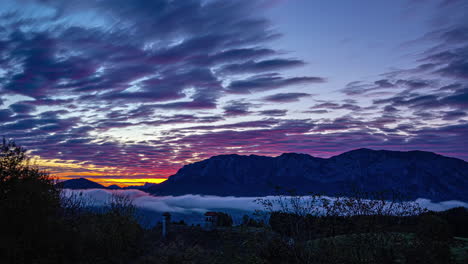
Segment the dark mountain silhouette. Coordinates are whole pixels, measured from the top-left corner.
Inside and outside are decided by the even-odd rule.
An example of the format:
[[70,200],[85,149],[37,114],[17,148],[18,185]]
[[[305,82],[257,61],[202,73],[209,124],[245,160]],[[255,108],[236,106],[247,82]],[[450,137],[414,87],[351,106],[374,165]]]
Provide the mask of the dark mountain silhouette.
[[144,185],[136,186],[128,186],[121,188],[124,189],[135,189],[144,191],[151,187],[156,186],[154,185],[158,185],[154,183],[150,183],[146,182]]
[[87,179],[83,178],[79,178],[77,179],[72,179],[57,183],[57,187],[58,186],[65,189],[91,189],[96,188],[100,189],[107,188],[102,185]]
[[329,195],[350,193],[352,189],[371,192],[386,191],[396,191],[409,195],[407,199],[426,198],[437,201],[444,200],[457,200],[468,201],[468,162],[459,159],[447,157],[430,152],[416,151],[405,152],[363,149],[357,149],[326,159],[318,158],[305,154],[286,153],[276,157],[257,156],[225,155],[215,156],[205,160],[184,166],[174,175],[164,182],[148,189],[152,193],[158,195],[171,195],[198,194],[228,196],[255,196],[275,194],[275,186],[293,190],[300,194],[315,192]]
[[113,190],[126,189],[132,189],[145,190],[158,184],[148,183],[143,184],[145,185],[139,186],[131,186],[121,187],[115,184],[106,187],[93,181],[83,178],[79,178],[77,179],[72,179],[57,183],[57,187],[58,186],[65,189],[109,189]]
[[113,185],[108,186],[105,188],[110,189],[121,189],[121,187],[115,184]]

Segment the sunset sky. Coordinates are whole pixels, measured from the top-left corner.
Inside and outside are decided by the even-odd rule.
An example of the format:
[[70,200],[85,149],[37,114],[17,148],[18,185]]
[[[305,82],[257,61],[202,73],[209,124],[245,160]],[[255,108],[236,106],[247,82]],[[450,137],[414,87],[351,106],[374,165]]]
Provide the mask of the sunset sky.
[[285,152],[305,153],[320,157],[328,157],[357,148],[400,150],[423,150],[468,160],[468,1],[462,0],[321,0],[2,0],[0,4],[0,134],[27,148],[38,164],[62,179],[84,177],[105,184],[133,185],[162,181],[186,164],[220,154],[253,154],[275,156]]

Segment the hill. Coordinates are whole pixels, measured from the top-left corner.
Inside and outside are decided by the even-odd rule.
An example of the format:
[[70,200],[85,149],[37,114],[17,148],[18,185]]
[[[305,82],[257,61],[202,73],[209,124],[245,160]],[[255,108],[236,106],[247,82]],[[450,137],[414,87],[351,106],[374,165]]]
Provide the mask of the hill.
[[87,179],[83,178],[79,178],[77,179],[72,179],[57,183],[57,187],[58,186],[65,189],[102,189],[107,188],[102,185]]

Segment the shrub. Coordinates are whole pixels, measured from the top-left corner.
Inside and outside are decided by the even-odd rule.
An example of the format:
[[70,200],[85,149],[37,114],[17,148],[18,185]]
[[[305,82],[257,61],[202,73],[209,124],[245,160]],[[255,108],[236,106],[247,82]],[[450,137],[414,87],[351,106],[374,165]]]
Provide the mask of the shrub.
[[221,212],[217,212],[217,221],[216,226],[223,227],[231,227],[233,223],[232,217],[228,214]]
[[418,238],[425,242],[430,242],[434,241],[445,242],[449,241],[452,237],[449,225],[445,220],[438,216],[429,214],[425,214],[420,217],[418,225],[416,232]]
[[60,198],[59,191],[55,188],[53,179],[46,173],[31,165],[26,155],[26,150],[18,146],[12,141],[8,141],[4,138],[0,146],[0,256],[4,257],[3,262],[22,263],[29,263],[38,262],[46,257],[51,260],[64,249],[57,240],[57,234],[60,224],[57,220],[57,216],[60,206]]

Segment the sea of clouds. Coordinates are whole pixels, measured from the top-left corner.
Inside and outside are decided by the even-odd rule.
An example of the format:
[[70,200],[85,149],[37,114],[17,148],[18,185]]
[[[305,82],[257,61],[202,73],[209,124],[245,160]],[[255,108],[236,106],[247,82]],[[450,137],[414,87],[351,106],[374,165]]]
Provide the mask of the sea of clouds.
[[[110,190],[102,189],[72,190],[68,189],[64,190],[64,197],[73,197],[85,200],[89,204],[96,206],[104,206],[112,199],[113,195],[128,197],[137,208],[155,212],[166,212],[182,214],[204,213],[208,211],[223,209],[227,211],[239,211],[252,212],[264,209],[262,205],[258,203],[258,199],[266,199],[275,200],[274,196],[260,197],[227,197],[196,195],[170,196],[154,196],[139,190]],[[428,199],[420,198],[414,201],[424,208],[434,211],[441,211],[457,207],[468,207],[468,203],[453,200],[449,201],[433,202]]]

